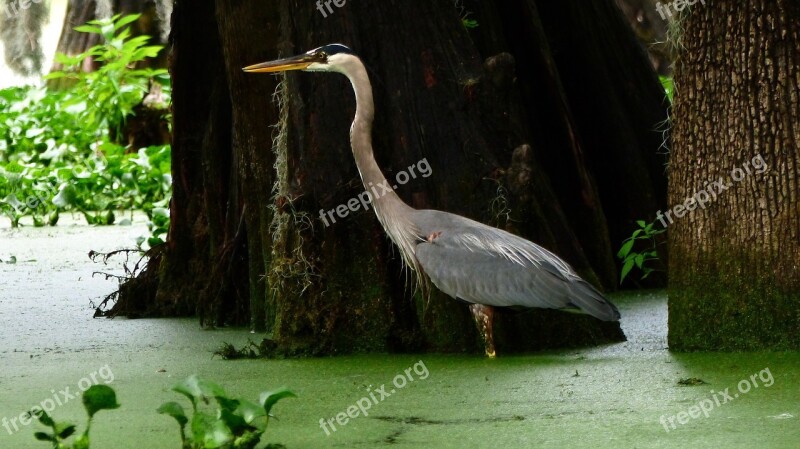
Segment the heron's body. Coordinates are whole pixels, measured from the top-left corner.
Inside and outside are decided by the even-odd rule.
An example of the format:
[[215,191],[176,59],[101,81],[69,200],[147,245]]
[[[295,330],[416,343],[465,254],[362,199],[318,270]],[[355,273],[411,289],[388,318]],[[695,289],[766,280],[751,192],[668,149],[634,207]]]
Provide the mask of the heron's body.
[[[399,249],[405,263],[420,276],[427,276],[435,286],[448,295],[472,304],[471,309],[485,341],[487,355],[495,356],[492,334],[492,307],[571,309],[585,312],[604,321],[618,320],[620,316],[615,306],[591,285],[579,277],[569,265],[552,253],[534,243],[515,235],[451,213],[434,210],[417,210],[409,206],[392,191],[373,200],[374,211],[386,232]],[[348,48],[338,44],[332,44],[292,58],[250,66],[244,70],[254,72],[272,72],[288,70],[333,71],[347,75],[356,95],[356,111],[350,134],[353,152],[364,186],[383,185],[386,181],[373,156],[371,133],[374,110],[371,85],[363,63]]]
[[454,214],[432,210],[419,210],[415,221],[429,238],[415,246],[415,256],[422,268],[437,288],[451,296],[472,303],[492,306],[524,308],[580,309],[602,320],[615,320],[619,318],[618,311],[593,287],[578,276],[571,267],[549,251],[527,240],[515,235]]

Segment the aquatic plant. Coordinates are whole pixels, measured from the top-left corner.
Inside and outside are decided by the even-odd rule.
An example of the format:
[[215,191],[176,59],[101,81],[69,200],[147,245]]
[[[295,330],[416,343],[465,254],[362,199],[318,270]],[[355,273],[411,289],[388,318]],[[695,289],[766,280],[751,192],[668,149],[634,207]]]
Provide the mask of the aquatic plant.
[[99,411],[119,408],[114,389],[105,385],[93,385],[82,394],[82,401],[88,417],[85,431],[75,439],[71,446],[64,442],[76,433],[76,426],[68,422],[55,422],[46,411],[39,407],[35,408],[28,412],[29,416],[37,418],[40,423],[50,428],[53,433],[41,432],[35,432],[34,436],[38,440],[51,442],[54,449],[89,449],[90,440],[89,433],[93,417]]
[[[281,399],[297,395],[285,388],[262,392],[257,403],[229,397],[221,386],[209,381],[202,380],[193,375],[171,389],[185,396],[190,400],[192,407],[192,415],[191,420],[186,414],[182,405],[176,402],[167,402],[157,409],[158,413],[172,416],[179,425],[183,449],[219,448],[226,449],[252,449],[258,445],[268,425],[272,407]],[[206,410],[211,398],[217,402],[217,408],[212,412]],[[264,449],[279,449],[282,445],[270,444]],[[187,423],[190,431],[188,435],[186,431]]]

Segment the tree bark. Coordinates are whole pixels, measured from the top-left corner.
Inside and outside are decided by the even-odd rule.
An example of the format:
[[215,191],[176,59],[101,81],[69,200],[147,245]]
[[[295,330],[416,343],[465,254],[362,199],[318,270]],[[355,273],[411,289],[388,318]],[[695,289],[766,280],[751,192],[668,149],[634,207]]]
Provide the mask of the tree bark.
[[[222,0],[212,2],[176,3],[173,17],[172,52],[174,123],[172,226],[163,259],[150,270],[158,272],[150,313],[198,313],[206,324],[243,323],[267,332],[274,350],[287,355],[399,350],[477,351],[482,347],[467,307],[435,291],[429,296],[413,291],[399,259],[371,210],[360,210],[334,222],[320,217],[364,191],[350,151],[348,132],[356,104],[347,79],[334,74],[292,73],[279,77],[241,73],[244,65],[305,51],[328,42],[343,42],[355,49],[370,69],[377,110],[373,136],[377,160],[389,180],[423,159],[432,167],[431,177],[417,177],[396,190],[413,207],[447,210],[521,234],[564,256],[583,276],[610,290],[618,279],[613,256],[620,237],[630,233],[631,221],[650,215],[666,202],[659,134],[652,129],[667,117],[663,94],[642,50],[611,0],[593,0],[588,12],[574,0],[562,8],[521,0],[502,5],[471,4],[480,27],[468,31],[458,10],[449,2],[420,2],[413,9],[400,2],[349,2],[322,15],[313,2],[282,0],[268,4]],[[538,309],[527,313],[497,313],[496,338],[500,352],[614,341],[624,338],[617,323]],[[592,38],[601,23],[613,30],[604,44],[588,44],[580,37],[563,42],[563,18],[577,21]],[[591,72],[601,73],[593,103],[583,104],[586,65],[554,53],[586,58],[596,50],[608,54],[590,58]],[[591,121],[605,101],[610,112],[603,129]],[[618,181],[620,174],[631,174],[629,184]],[[277,88],[280,107],[270,100]]]
[[[800,3],[789,0],[757,0],[749,2],[717,1],[695,7],[684,22],[683,51],[677,63],[674,137],[669,178],[669,194],[672,216],[663,220],[669,225],[670,257],[669,310],[669,347],[680,350],[800,349],[800,210],[798,176],[800,165]],[[689,212],[676,208],[684,204]]]

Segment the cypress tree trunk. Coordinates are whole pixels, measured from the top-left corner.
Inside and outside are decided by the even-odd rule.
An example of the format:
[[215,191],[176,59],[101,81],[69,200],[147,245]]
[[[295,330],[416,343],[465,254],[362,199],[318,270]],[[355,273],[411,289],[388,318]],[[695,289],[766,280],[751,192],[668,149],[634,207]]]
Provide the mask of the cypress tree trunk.
[[[173,18],[174,138],[172,226],[166,248],[139,283],[149,279],[154,298],[141,307],[151,314],[199,312],[206,324],[243,323],[267,332],[277,353],[299,354],[399,350],[478,351],[481,347],[467,307],[434,291],[429,297],[414,293],[398,257],[371,210],[360,209],[334,221],[327,212],[364,192],[347,139],[355,104],[347,78],[333,74],[293,73],[278,77],[241,73],[241,66],[305,51],[328,42],[343,42],[356,50],[370,70],[377,110],[373,138],[377,161],[389,180],[423,161],[431,169],[427,176],[418,175],[396,189],[401,198],[416,208],[436,208],[460,214],[524,235],[565,257],[581,274],[604,288],[613,290],[617,277],[613,254],[633,221],[651,214],[665,203],[665,182],[658,152],[662,137],[652,129],[667,116],[663,94],[642,50],[611,0],[593,0],[588,11],[575,0],[560,8],[524,0],[501,5],[470,4],[480,27],[469,31],[462,23],[462,12],[446,1],[420,2],[410,8],[403,2],[352,2],[320,12],[314,3],[283,0],[266,4],[220,0],[176,4]],[[495,327],[500,352],[624,339],[617,324],[547,310],[525,313],[499,313]],[[591,72],[600,74],[594,102],[584,102],[586,64],[552,55],[560,53],[586,59],[597,50],[608,54],[590,58]],[[578,21],[588,37],[564,40],[563,19]],[[604,130],[590,121],[601,109],[611,111]],[[600,23],[613,30],[606,43],[586,42],[601,34]],[[633,176],[628,184],[619,182],[619,173]],[[270,99],[276,89],[280,106]],[[620,196],[631,202],[618,207]],[[618,173],[604,173],[611,165]]]
[[669,181],[671,216],[663,219],[669,224],[670,256],[669,313],[669,342],[672,349],[690,350],[800,349],[800,209],[798,176],[800,165],[800,3],[789,0],[757,0],[749,2],[709,1],[705,7],[698,4],[684,23],[683,52],[677,64],[674,138]]

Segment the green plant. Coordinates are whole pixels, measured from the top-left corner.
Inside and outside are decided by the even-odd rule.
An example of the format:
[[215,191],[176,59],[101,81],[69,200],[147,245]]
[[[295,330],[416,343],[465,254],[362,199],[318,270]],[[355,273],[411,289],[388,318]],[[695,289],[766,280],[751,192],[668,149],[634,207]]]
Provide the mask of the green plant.
[[164,243],[169,229],[170,219],[168,206],[169,196],[161,204],[157,204],[158,207],[154,207],[150,209],[145,210],[148,216],[149,220],[147,224],[150,235],[137,237],[136,242],[138,248],[143,249],[151,248],[160,245]]
[[478,27],[479,26],[477,20],[465,18],[462,18],[462,24],[465,28],[469,29],[473,29]]
[[0,90],[0,163],[14,162],[47,165],[53,162],[78,162],[96,141],[103,138],[105,130],[88,129],[80,117],[85,105],[75,103],[75,97],[70,91],[49,91],[43,88],[27,87],[12,87]]
[[674,93],[674,89],[673,78],[670,76],[665,76],[659,75],[659,79],[665,91],[665,93],[670,103],[674,102],[673,101]]
[[53,433],[35,432],[34,436],[38,440],[51,442],[54,449],[88,449],[90,444],[89,433],[93,417],[99,411],[119,408],[114,389],[105,385],[93,385],[82,394],[82,401],[88,416],[86,428],[84,432],[76,438],[72,444],[68,445],[65,441],[76,433],[76,425],[66,422],[55,422],[43,409],[39,408],[29,411],[29,416],[35,416],[41,424],[50,428]]
[[[149,91],[150,82],[161,80],[168,87],[167,71],[163,69],[137,68],[137,64],[147,59],[156,57],[163,47],[146,45],[151,37],[145,35],[132,37],[128,25],[138,19],[140,14],[122,16],[117,15],[106,19],[94,20],[75,28],[77,31],[100,35],[104,42],[78,55],[72,56],[57,53],[56,61],[64,66],[64,70],[51,72],[44,78],[49,79],[67,78],[74,83],[72,90],[75,94],[73,100],[75,105],[83,104],[82,116],[88,126],[96,128],[107,127],[113,134],[114,140],[118,140],[127,117],[133,113],[133,109]],[[94,62],[99,63],[97,70],[86,72],[81,69]]]
[[[193,412],[191,419],[186,415],[183,407],[178,402],[168,402],[161,405],[156,412],[173,417],[179,425],[183,449],[217,448],[230,449],[251,449],[256,447],[267,427],[272,407],[281,399],[289,397],[297,397],[290,390],[283,388],[261,393],[258,404],[246,400],[230,398],[220,386],[212,382],[202,380],[193,375],[173,387],[172,390],[185,396],[190,400]],[[217,402],[217,408],[212,414],[203,409],[203,405],[209,406],[211,397]],[[270,444],[265,447],[275,449],[282,446]],[[185,430],[189,423],[189,436]]]
[[[120,129],[153,82],[158,82],[168,102],[170,85],[166,70],[136,69],[140,62],[158,54],[162,47],[147,45],[148,36],[131,37],[128,25],[139,17],[135,15],[88,22],[77,30],[101,35],[104,42],[77,56],[58,55],[64,70],[51,73],[47,78],[68,80],[69,89],[58,91],[27,87],[0,90],[0,214],[8,217],[15,228],[23,217],[31,217],[35,226],[56,225],[60,212],[71,211],[81,213],[89,224],[108,225],[117,222],[117,211],[139,209],[148,214],[150,234],[141,240],[151,246],[163,243],[169,223],[167,209],[172,187],[170,146],[156,146],[140,149],[135,153],[114,141],[120,138]],[[82,67],[97,65],[97,71],[83,72]]]
[[[622,268],[620,274],[620,283],[622,283],[634,267],[642,271],[641,279],[645,279],[657,269],[650,267],[649,262],[658,260],[657,243],[656,236],[665,232],[665,229],[654,229],[655,221],[649,224],[642,220],[635,222],[639,228],[635,230],[631,236],[623,241],[623,244],[616,256],[622,261]],[[642,242],[645,246],[644,250],[639,251],[635,249],[637,242]]]
[[115,223],[115,211],[136,209],[143,210],[148,216],[153,239],[149,242],[151,246],[161,242],[169,224],[168,207],[171,192],[172,180],[170,172],[170,146],[145,147],[135,154],[126,154],[123,147],[107,142],[96,146],[97,151],[91,152],[80,162],[51,161],[47,164],[15,161],[0,165],[0,213],[9,217],[14,227],[18,226],[21,217],[31,216],[35,225],[56,224],[60,212],[76,211],[84,215],[88,223],[106,225]]

